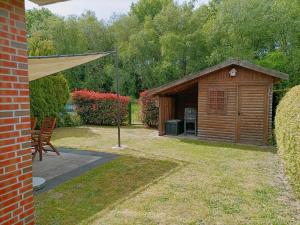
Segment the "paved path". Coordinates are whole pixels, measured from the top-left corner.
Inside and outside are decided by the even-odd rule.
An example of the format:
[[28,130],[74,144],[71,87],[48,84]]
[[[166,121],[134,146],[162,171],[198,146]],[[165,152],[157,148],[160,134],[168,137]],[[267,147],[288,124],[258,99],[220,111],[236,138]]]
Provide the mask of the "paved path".
[[55,153],[49,152],[43,156],[43,161],[40,161],[36,158],[33,163],[33,176],[38,177],[43,177],[46,181],[46,186],[42,189],[34,192],[37,194],[50,190],[58,185],[67,181],[82,174],[119,156],[118,155],[109,153],[90,151],[86,151],[62,148],[59,149],[61,155],[57,156]]

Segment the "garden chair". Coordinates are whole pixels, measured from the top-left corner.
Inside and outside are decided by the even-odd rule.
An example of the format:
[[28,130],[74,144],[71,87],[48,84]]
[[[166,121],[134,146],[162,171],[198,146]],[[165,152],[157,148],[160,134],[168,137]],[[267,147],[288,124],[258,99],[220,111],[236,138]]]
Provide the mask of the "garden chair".
[[31,117],[31,131],[34,131],[36,127],[37,122],[37,118],[35,117]]
[[34,152],[37,151],[38,151],[38,146],[37,141],[35,144],[34,137],[34,136],[36,132],[35,127],[36,129],[37,119],[36,117],[31,117],[31,121],[30,119],[31,123],[31,144],[33,152],[32,153],[34,156]]
[[42,160],[42,151],[48,152],[46,151],[49,150],[44,148],[45,146],[49,146],[52,150],[54,152],[58,155],[60,155],[59,151],[52,145],[50,141],[51,139],[52,134],[55,127],[56,122],[56,118],[46,117],[48,118],[44,118],[42,123],[40,131],[33,134],[32,137],[33,143],[33,147],[35,147],[35,151],[33,156],[33,160],[34,159],[37,153],[38,151],[39,153],[39,157],[41,162]]

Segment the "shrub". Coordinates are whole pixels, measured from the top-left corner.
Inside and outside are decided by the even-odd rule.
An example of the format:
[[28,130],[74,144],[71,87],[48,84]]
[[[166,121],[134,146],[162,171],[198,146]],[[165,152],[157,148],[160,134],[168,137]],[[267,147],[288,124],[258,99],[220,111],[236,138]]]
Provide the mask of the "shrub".
[[71,127],[78,126],[82,125],[82,122],[80,116],[75,112],[63,112],[59,114],[57,125],[59,127]]
[[286,172],[298,195],[300,198],[300,85],[293,88],[283,97],[278,106],[275,119],[275,129],[276,139],[279,151],[279,153],[282,157],[284,159]]
[[30,82],[30,95],[31,111],[31,115],[38,118],[38,127],[44,117],[51,116],[58,117],[58,114],[63,110],[65,105],[68,100],[69,96],[69,89],[67,81],[62,74],[57,74],[59,75],[54,75],[46,77],[36,80]]
[[[117,117],[118,113],[117,110],[118,102],[117,95],[112,93],[102,93],[86,90],[80,90],[78,91],[74,91],[72,95],[73,96],[73,100],[76,106],[76,110],[85,124],[100,125],[117,125]],[[121,123],[123,123],[127,120],[128,116],[128,104],[130,100],[130,97],[124,96],[120,96],[120,115]]]
[[143,124],[149,127],[157,127],[158,125],[159,110],[157,106],[155,98],[149,95],[147,91],[143,91],[145,92],[140,93],[140,97],[139,101],[142,106],[142,120]]

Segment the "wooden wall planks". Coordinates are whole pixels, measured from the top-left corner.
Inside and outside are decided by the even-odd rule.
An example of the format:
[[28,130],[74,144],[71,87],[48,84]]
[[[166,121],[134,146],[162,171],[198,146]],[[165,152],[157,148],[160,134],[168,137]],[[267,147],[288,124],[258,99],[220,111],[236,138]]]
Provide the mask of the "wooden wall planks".
[[[268,138],[271,133],[271,119],[272,113],[271,109],[272,97],[272,90],[273,78],[269,76],[244,68],[235,66],[238,72],[236,77],[230,77],[228,73],[232,67],[229,67],[212,73],[199,79],[198,96],[198,136],[203,139],[216,140],[244,143],[256,144],[260,145],[267,144]],[[227,104],[226,113],[222,115],[208,113],[207,98],[208,89],[213,87],[225,90],[227,94]]]
[[[261,145],[267,143],[272,131],[272,88],[275,81],[273,77],[239,66],[230,66],[213,72],[197,79],[198,87],[195,87],[195,81],[170,90],[166,93],[162,93],[159,97],[159,106],[160,110],[159,119],[159,135],[165,135],[165,121],[171,119],[181,119],[185,107],[190,106],[194,106],[198,107],[198,130],[197,135],[203,139],[256,144]],[[209,113],[208,106],[208,90],[216,88],[226,91],[226,111],[222,114]],[[229,71],[233,68],[237,69],[237,76],[233,77],[229,76]]]
[[172,119],[175,119],[175,101],[173,97],[161,96],[159,96],[159,134],[160,136],[165,134],[165,121]]

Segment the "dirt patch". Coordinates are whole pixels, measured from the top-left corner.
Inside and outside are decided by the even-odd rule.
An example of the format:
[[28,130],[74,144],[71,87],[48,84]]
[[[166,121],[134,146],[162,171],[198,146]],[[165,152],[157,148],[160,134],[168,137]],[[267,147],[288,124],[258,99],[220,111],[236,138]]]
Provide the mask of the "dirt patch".
[[275,186],[280,186],[282,190],[279,197],[279,200],[284,202],[288,205],[290,205],[292,210],[295,212],[294,214],[297,220],[300,220],[300,203],[293,191],[292,187],[291,186],[288,181],[288,179],[284,172],[284,164],[282,160],[280,159],[278,159],[277,165],[278,171],[275,177],[274,182],[277,185]]

